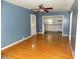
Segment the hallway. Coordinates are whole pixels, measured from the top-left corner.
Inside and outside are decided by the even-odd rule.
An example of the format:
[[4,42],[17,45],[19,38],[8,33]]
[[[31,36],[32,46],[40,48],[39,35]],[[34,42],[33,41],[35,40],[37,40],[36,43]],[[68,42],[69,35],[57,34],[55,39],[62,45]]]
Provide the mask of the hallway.
[[30,38],[29,39],[17,44],[18,45],[14,45],[14,46],[7,49],[3,51],[2,52],[2,56],[6,57],[4,58],[7,59],[72,59],[72,55],[71,50],[69,43],[68,37],[63,37],[62,38],[61,33],[51,32],[47,32],[47,33],[43,35],[44,34],[38,34]]

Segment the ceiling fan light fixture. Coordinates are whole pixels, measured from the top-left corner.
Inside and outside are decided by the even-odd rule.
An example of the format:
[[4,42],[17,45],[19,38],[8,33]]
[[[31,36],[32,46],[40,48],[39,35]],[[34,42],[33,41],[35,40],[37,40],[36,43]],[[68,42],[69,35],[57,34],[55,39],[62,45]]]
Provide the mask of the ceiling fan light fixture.
[[44,10],[42,9],[40,9],[40,12],[44,12]]
[[49,11],[50,10],[54,8],[50,7],[47,8],[45,6],[44,8],[43,4],[37,6],[40,8],[36,9],[34,9],[32,10],[36,10],[36,12],[44,12],[48,13]]

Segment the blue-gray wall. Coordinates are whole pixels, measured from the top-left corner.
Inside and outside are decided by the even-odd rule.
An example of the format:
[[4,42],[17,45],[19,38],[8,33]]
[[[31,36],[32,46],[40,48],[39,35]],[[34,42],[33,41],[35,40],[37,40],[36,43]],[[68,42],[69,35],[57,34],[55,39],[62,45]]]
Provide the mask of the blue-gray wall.
[[64,17],[64,24],[63,33],[67,35],[69,34],[69,20],[70,22],[69,17],[69,12],[57,12],[43,13],[35,13],[29,10],[22,7],[17,6],[9,3],[7,2],[2,1],[1,8],[2,12],[1,10],[1,46],[2,48],[6,46],[19,40],[22,39],[23,36],[27,37],[28,36],[29,36],[31,32],[30,31],[30,14],[34,14],[38,17],[36,17],[37,21],[36,20],[37,24],[37,32],[41,32],[42,30],[42,16],[45,15],[64,15],[65,19]]
[[19,40],[22,39],[23,36],[27,37],[28,36],[29,36],[31,32],[29,31],[31,31],[30,28],[30,14],[32,14],[33,13],[34,14],[33,12],[27,9],[14,5],[7,2],[2,1],[1,8],[1,46],[2,48],[6,46]]
[[75,1],[71,9],[72,9],[73,13],[72,20],[72,24],[71,37],[71,44],[73,52],[75,53],[75,47],[76,37],[76,33],[77,21],[78,9],[78,0],[75,0]]
[[38,17],[37,22],[38,20],[37,24],[38,22],[37,27],[37,32],[41,32],[42,30],[42,16],[49,15],[63,15],[64,16],[63,27],[63,34],[68,35],[69,35],[69,27],[70,21],[69,17],[70,19],[69,12],[65,12],[61,11],[63,12],[59,11],[61,12],[55,12],[43,13],[39,13],[37,17]]

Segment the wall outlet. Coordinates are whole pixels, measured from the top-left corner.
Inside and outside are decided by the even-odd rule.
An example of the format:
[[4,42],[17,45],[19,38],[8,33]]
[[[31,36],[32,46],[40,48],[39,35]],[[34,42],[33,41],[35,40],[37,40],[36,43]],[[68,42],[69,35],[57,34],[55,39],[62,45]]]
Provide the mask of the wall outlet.
[[23,35],[22,39],[26,38],[24,37]]

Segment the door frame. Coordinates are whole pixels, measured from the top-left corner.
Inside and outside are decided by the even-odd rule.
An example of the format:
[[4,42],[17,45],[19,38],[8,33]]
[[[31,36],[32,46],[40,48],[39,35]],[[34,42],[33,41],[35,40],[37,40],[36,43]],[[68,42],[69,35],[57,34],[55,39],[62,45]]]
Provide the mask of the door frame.
[[72,31],[71,33],[72,27],[72,23],[73,11],[71,11],[70,16],[70,23],[69,34],[69,39],[71,43],[71,37]]
[[[36,15],[35,14],[31,14],[30,17],[30,22],[31,32],[31,36],[38,34],[37,33],[36,31],[35,34],[32,34],[32,31],[33,29],[31,25],[32,23],[32,17],[34,16],[36,20]],[[36,21],[35,20],[35,22],[36,22]],[[35,25],[35,27],[36,27],[36,26]]]
[[63,24],[64,20],[63,22],[64,18],[64,15],[44,15],[46,16],[42,16],[42,33],[43,35],[45,31],[44,30],[44,17],[48,16],[46,17],[51,16],[51,17],[54,16],[62,16],[62,37],[63,35]]

